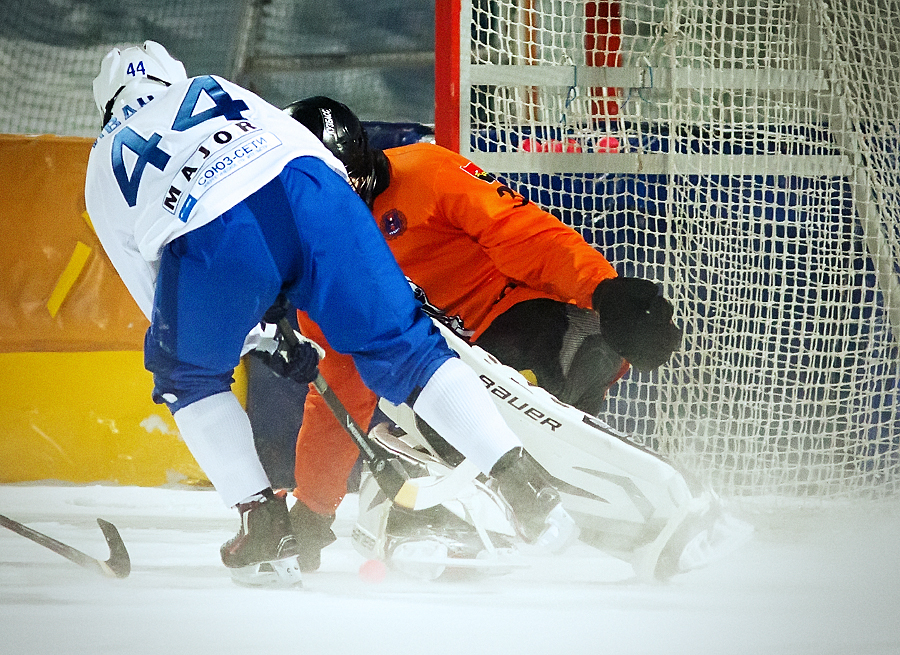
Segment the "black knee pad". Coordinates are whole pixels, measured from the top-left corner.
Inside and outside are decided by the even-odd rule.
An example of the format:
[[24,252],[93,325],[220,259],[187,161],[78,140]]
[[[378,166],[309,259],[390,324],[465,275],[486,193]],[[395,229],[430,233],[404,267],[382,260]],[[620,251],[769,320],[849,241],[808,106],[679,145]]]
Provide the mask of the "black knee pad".
[[567,304],[553,299],[539,298],[517,303],[495,319],[479,338],[475,344],[493,355],[504,364],[520,371],[531,370],[535,376],[537,384],[555,395],[559,395],[564,385],[563,371],[560,362],[560,353],[568,325]]

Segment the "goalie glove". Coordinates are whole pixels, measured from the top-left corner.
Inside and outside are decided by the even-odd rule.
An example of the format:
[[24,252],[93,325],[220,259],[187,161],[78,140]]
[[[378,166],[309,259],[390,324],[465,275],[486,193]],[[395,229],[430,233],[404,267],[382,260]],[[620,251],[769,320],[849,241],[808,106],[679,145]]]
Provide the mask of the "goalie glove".
[[673,305],[660,295],[656,283],[646,279],[618,277],[601,281],[595,290],[592,298],[594,310],[599,314],[603,337],[614,351],[639,370],[652,370],[666,362],[674,351],[679,348],[683,332],[672,321]]

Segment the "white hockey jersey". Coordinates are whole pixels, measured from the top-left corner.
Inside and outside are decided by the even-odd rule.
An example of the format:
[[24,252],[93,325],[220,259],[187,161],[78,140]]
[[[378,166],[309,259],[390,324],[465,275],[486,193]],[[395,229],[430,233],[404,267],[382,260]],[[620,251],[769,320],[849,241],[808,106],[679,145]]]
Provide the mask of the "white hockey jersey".
[[142,311],[150,319],[159,259],[163,248],[172,240],[211,221],[273,180],[288,162],[300,156],[313,156],[322,160],[346,179],[344,167],[304,126],[258,96],[218,76],[200,76],[167,87],[160,85],[154,95],[130,99],[119,107],[94,143],[88,162],[85,191],[87,211],[105,251]]

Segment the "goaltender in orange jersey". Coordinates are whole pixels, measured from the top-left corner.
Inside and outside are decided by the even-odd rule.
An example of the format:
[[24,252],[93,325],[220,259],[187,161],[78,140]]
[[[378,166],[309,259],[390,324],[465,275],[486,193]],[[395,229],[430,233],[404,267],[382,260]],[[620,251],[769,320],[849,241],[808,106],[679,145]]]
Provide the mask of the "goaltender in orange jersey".
[[[658,295],[656,285],[648,280],[618,277],[612,265],[578,233],[465,158],[437,145],[422,143],[379,151],[368,148],[366,132],[347,106],[319,96],[294,103],[285,110],[312,130],[346,166],[353,185],[370,207],[381,232],[420,300],[456,332],[529,377],[564,401],[594,415],[599,411],[608,388],[632,366],[642,369],[654,368],[665,362],[680,342],[681,332],[671,321],[672,305]],[[360,453],[317,392],[308,393],[296,449],[294,523],[302,542],[316,532],[324,521],[329,526],[347,488],[347,480]],[[302,333],[327,348],[319,369],[359,425],[369,425],[377,405],[377,396],[362,383],[350,356],[331,350],[318,326],[303,312],[297,314]],[[319,566],[319,545],[304,566],[311,571]],[[333,539],[329,528],[322,538],[325,546]]]

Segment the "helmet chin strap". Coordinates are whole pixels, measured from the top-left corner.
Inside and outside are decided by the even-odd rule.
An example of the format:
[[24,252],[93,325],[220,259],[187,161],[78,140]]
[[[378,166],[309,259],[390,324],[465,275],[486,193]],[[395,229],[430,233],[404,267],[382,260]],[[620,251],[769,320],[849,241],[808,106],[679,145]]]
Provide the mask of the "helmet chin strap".
[[[126,87],[125,85],[119,87],[107,103],[105,109],[102,120],[101,127],[105,126],[108,123],[112,116],[113,106],[119,95]],[[167,87],[172,86],[169,82],[151,75],[148,75],[144,78],[151,81],[159,83]]]
[[374,170],[364,177],[355,177],[351,178],[352,185],[357,194],[366,204],[371,211],[373,206],[375,197],[374,191],[375,185],[375,179]]
[[119,95],[125,88],[124,85],[119,87],[119,88],[109,100],[106,105],[102,120],[101,127],[105,126],[109,121],[111,119],[114,102],[115,102]]

